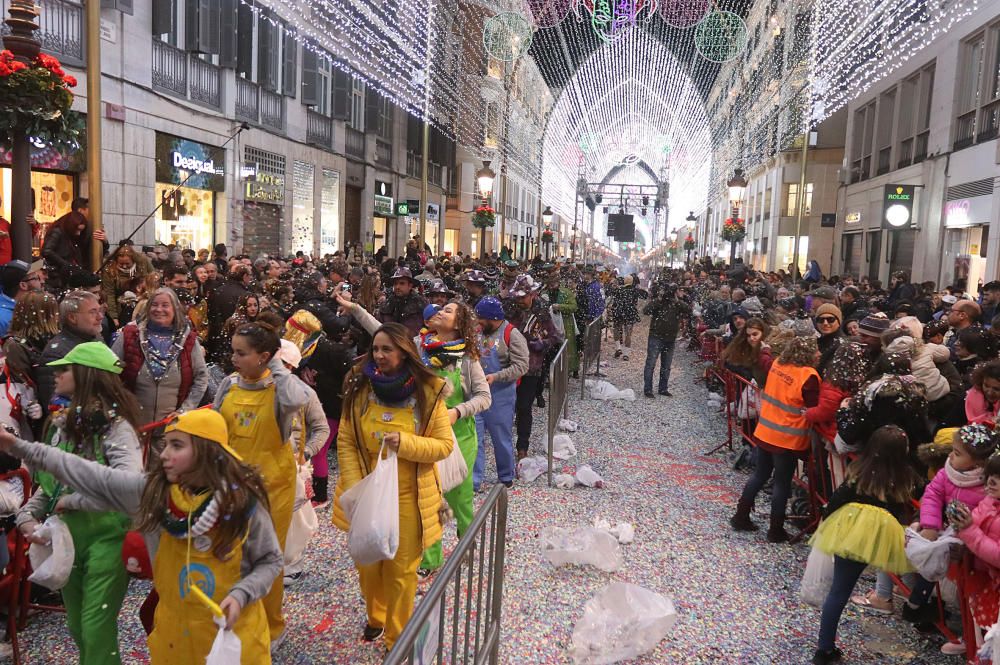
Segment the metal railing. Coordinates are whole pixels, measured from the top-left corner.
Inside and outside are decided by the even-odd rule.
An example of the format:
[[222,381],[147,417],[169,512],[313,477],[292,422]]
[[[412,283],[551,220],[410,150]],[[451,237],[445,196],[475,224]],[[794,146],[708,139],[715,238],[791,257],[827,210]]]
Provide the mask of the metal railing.
[[154,88],[186,98],[188,82],[188,57],[186,52],[155,38],[152,41],[152,84]]
[[889,172],[891,169],[891,147],[881,148],[878,154],[878,162],[876,175],[882,175]]
[[928,128],[916,136],[916,141],[915,154],[913,160],[914,163],[918,163],[927,159],[930,131]]
[[345,132],[345,152],[350,156],[362,159],[366,159],[365,150],[365,137],[364,133],[350,127],[346,127]]
[[1000,129],[1000,99],[981,108],[979,115],[979,130],[976,138],[977,142],[983,142],[996,138]]
[[382,165],[391,166],[392,162],[392,145],[380,139],[375,139],[375,162]]
[[332,147],[333,133],[333,119],[318,112],[312,109],[307,109],[307,142],[316,145],[323,147],[328,149]]
[[403,631],[384,660],[383,665],[446,663],[452,665],[473,663],[477,665],[497,665],[500,645],[508,500],[506,487],[498,483],[491,490],[465,533],[415,610]]
[[262,87],[259,89],[260,97],[260,121],[262,125],[280,131],[285,131],[285,99],[283,95],[266,89]]
[[955,141],[953,148],[956,150],[964,148],[973,144],[975,139],[976,119],[976,111],[974,110],[961,115],[957,117]]
[[593,364],[594,370],[592,376],[597,377],[605,376],[600,371],[600,362],[602,339],[602,332],[604,328],[604,319],[599,317],[588,324],[584,334],[583,357],[581,361],[581,375],[583,379],[581,383],[581,399],[585,398],[587,372]]
[[260,102],[258,90],[259,86],[253,82],[239,76],[236,76],[236,85],[235,114],[238,119],[247,120],[255,123],[259,121],[260,113]]
[[189,94],[191,100],[219,109],[222,105],[221,80],[221,68],[207,61],[192,55],[189,59],[190,66],[189,73]]
[[[63,63],[82,67],[85,63],[85,41],[84,8],[80,3],[63,0],[41,0],[39,4],[39,14],[38,21],[40,28],[36,34],[44,52],[57,56]],[[0,35],[6,36],[11,33],[7,24],[1,24]],[[2,10],[5,18],[9,5],[9,0],[2,0]]]
[[[564,341],[550,365],[549,370],[549,393],[547,431],[547,481],[551,488],[553,481],[553,454],[554,438],[559,420],[568,417],[569,372],[570,362],[568,341]],[[557,312],[555,316],[563,316]],[[571,334],[575,334],[575,327]],[[567,336],[572,332],[567,331]]]
[[902,141],[900,144],[900,156],[897,164],[897,168],[903,168],[912,164],[913,160],[913,148],[915,139],[912,137]]

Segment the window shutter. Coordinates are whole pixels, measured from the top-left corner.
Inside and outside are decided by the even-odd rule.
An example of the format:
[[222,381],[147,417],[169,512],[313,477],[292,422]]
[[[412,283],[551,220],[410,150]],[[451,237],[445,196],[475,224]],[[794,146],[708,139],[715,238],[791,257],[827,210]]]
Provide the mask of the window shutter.
[[414,116],[408,114],[407,119],[407,150],[415,154],[422,155],[422,130],[423,132],[422,122]]
[[240,4],[240,0],[221,0],[220,11],[220,63],[221,67],[235,68],[238,63],[238,9]]
[[109,9],[118,10],[125,14],[132,15],[133,13],[133,0],[101,0],[101,9]]
[[186,50],[197,53],[217,54],[219,49],[220,25],[220,6],[221,0],[186,0],[185,15],[185,38]]
[[366,131],[376,133],[378,128],[378,123],[380,95],[371,88],[365,89],[365,127]]
[[173,10],[174,6],[173,0],[153,0],[152,9],[152,34],[158,36],[168,34],[172,32],[173,20],[174,14]]
[[318,93],[319,89],[318,72],[318,61],[319,57],[314,50],[315,46],[311,43],[303,43],[302,58],[301,103],[306,106],[315,106],[319,104]]
[[258,22],[258,83],[271,92],[279,92],[279,78],[278,61],[280,46],[280,37],[278,26],[273,23],[273,16],[262,13]]
[[348,120],[350,117],[351,99],[352,94],[351,85],[351,76],[334,64],[333,69],[332,103],[333,117],[340,120]]
[[253,70],[253,30],[255,17],[251,6],[239,2],[237,10],[237,20],[238,24],[237,37],[237,47],[236,52],[237,62],[236,66],[237,72],[248,78],[252,78]]
[[298,52],[295,36],[287,26],[283,27],[282,42],[282,55],[283,59],[282,80],[282,91],[284,95],[291,97],[295,97],[296,87],[296,63]]

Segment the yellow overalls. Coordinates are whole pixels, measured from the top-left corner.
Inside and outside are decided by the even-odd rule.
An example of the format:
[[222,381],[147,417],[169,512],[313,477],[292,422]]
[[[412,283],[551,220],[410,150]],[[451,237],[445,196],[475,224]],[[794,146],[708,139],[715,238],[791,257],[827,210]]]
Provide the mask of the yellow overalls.
[[[275,407],[276,386],[272,384],[264,389],[256,390],[245,389],[234,383],[230,388],[219,410],[228,425],[230,446],[241,455],[245,463],[257,468],[263,478],[270,506],[270,513],[281,550],[283,551],[294,507],[297,466],[293,448],[282,440]],[[278,574],[269,593],[262,600],[267,617],[271,641],[276,640],[285,630],[285,621],[282,613],[283,591],[283,574]]]
[[[228,561],[221,561],[210,551],[202,552],[193,547],[188,548],[188,539],[173,537],[163,530],[153,565],[153,584],[159,595],[159,601],[155,611],[153,629],[147,640],[152,665],[174,665],[184,663],[204,663],[218,631],[210,611],[187,590],[189,579],[218,605],[241,579],[242,546],[238,543]],[[269,665],[271,661],[267,621],[262,603],[255,601],[244,607],[233,629],[241,640],[241,664],[246,665]],[[190,563],[186,564],[189,551]]]
[[[365,566],[357,566],[361,591],[366,604],[369,625],[373,627],[385,626],[385,644],[390,650],[412,614],[417,586],[417,570],[423,553],[421,523],[417,500],[417,463],[397,458],[398,466],[399,512],[400,539],[397,554],[393,560],[386,560]],[[365,437],[364,443],[374,466],[380,447],[379,434],[393,431],[414,433],[414,407],[408,406],[400,408],[386,406],[371,400],[368,405],[360,427]]]

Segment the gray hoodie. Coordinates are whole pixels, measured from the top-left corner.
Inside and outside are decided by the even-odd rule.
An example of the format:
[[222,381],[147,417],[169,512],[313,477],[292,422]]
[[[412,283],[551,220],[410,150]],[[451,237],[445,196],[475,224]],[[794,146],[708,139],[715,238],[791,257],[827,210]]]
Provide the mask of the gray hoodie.
[[[98,510],[123,512],[134,519],[138,516],[147,476],[138,471],[115,469],[60,450],[53,446],[18,440],[10,452],[23,459],[30,468],[45,470],[86,498]],[[244,607],[268,593],[283,564],[283,557],[270,516],[267,511],[258,506],[250,517],[247,537],[242,546],[241,579],[228,593]],[[152,562],[155,561],[162,530],[142,533]]]

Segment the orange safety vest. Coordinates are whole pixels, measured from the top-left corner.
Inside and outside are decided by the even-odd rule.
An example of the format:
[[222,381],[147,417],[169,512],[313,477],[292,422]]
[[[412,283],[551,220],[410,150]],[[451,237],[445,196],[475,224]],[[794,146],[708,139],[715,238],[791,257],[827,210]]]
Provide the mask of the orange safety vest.
[[803,451],[809,448],[809,424],[804,415],[805,404],[802,395],[802,389],[808,379],[813,376],[820,378],[815,368],[789,365],[775,361],[771,367],[761,399],[761,406],[758,423],[753,435],[769,445],[796,451]]

